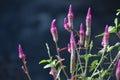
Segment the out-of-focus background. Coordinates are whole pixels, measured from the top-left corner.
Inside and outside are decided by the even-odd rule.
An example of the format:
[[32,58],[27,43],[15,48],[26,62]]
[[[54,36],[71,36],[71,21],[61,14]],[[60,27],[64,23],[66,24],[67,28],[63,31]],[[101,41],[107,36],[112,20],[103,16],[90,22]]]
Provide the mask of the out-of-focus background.
[[[94,42],[96,47],[100,48],[101,46],[100,47],[101,38],[96,38],[95,40],[94,36],[100,33],[102,33],[106,24],[111,25],[113,25],[113,21],[116,16],[115,15],[117,9],[120,8],[120,0],[0,0],[0,80],[27,80],[26,76],[21,69],[22,63],[20,59],[18,57],[18,53],[17,48],[19,43],[22,45],[24,52],[26,55],[28,63],[27,62],[28,68],[32,77],[32,80],[53,80],[51,75],[49,75],[49,69],[43,70],[43,65],[39,65],[38,62],[42,59],[47,59],[48,57],[45,45],[46,41],[48,43],[51,49],[51,54],[54,55],[55,53],[55,45],[52,39],[50,32],[50,24],[52,20],[52,19],[56,18],[57,19],[56,23],[57,29],[58,27],[59,39],[59,43],[58,43],[60,47],[66,47],[68,42],[69,42],[69,33],[64,29],[63,24],[63,18],[67,16],[68,10],[69,5],[72,4],[73,5],[74,19],[74,25],[75,29],[79,29],[79,26],[82,21],[85,26],[85,19],[87,11],[88,8],[91,7],[92,21],[92,39]],[[69,53],[65,52],[62,55],[63,58],[64,56],[66,60],[66,64],[69,64]],[[114,43],[118,39],[113,37],[111,43]],[[66,80],[64,78],[64,76],[62,80]],[[66,71],[69,72],[69,70]]]

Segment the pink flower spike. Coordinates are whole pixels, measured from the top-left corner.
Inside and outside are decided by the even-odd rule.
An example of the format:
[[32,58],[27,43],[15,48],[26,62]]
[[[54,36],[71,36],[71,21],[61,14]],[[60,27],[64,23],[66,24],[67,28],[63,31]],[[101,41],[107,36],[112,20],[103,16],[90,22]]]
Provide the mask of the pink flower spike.
[[108,26],[109,25],[106,25],[104,33],[104,38],[109,38]]
[[89,7],[88,10],[86,18],[86,27],[91,27],[91,9]]
[[120,78],[120,60],[119,58],[116,70],[116,80],[119,80]]
[[69,7],[68,17],[71,18],[73,17],[72,7],[71,3]]
[[109,45],[109,34],[108,29],[108,25],[106,25],[104,33],[102,40],[102,42],[101,43],[105,50],[106,50],[108,45]]
[[84,30],[82,22],[80,25],[80,32],[79,30],[80,35],[84,35]]
[[84,41],[84,33],[83,24],[81,22],[80,27],[80,31],[79,32],[80,36],[79,45],[82,46]]
[[64,27],[66,30],[70,30],[70,27],[69,26],[66,18],[64,18]]
[[51,21],[51,29],[50,29],[53,39],[53,41],[57,42],[58,40],[58,38],[57,29],[55,25],[56,19],[53,19],[52,23]]
[[19,44],[18,48],[19,58],[21,59],[25,59],[25,56],[22,48],[20,44]]

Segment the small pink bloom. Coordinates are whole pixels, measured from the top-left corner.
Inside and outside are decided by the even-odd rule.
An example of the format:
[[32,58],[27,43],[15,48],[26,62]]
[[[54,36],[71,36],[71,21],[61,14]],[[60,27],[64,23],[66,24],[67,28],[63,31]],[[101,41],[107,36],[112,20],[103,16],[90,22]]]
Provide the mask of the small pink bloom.
[[52,19],[54,20],[51,22],[51,29],[50,30],[54,41],[57,42],[58,40],[58,36],[57,29],[55,25],[56,19]]
[[56,68],[55,67],[51,67],[50,74],[53,76],[54,80],[58,80],[56,79],[57,75]]
[[83,45],[84,39],[84,33],[83,24],[81,23],[80,27],[80,31],[79,32],[80,36],[79,45]]
[[62,49],[58,48],[58,52],[62,51],[60,50]]
[[116,79],[119,80],[120,76],[120,60],[119,58],[116,70]]
[[71,53],[71,49],[70,44],[69,42],[67,48],[68,46],[68,52]]
[[91,27],[91,9],[89,7],[88,10],[86,18],[86,27]]
[[20,44],[19,44],[18,48],[19,58],[21,59],[25,59],[25,56],[22,48]]
[[70,27],[69,26],[66,18],[64,18],[64,28],[69,31],[70,29]]

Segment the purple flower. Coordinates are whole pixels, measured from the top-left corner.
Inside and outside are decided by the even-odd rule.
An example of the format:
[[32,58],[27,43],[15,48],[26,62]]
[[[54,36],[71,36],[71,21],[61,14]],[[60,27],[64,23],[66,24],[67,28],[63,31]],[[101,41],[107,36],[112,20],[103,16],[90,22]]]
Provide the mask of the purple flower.
[[18,48],[19,58],[23,60],[25,60],[25,56],[22,48],[20,44],[19,44]]
[[120,59],[119,59],[117,64],[116,73],[116,79],[119,80],[120,76]]
[[72,6],[70,3],[68,14],[68,18],[73,18]]
[[80,36],[79,45],[82,46],[84,41],[84,33],[83,24],[81,22],[80,27],[79,34]]
[[72,9],[72,5],[70,3],[68,14],[68,24],[71,30],[72,28],[73,30],[73,14]]
[[69,26],[66,18],[64,18],[64,28],[69,31],[70,31],[70,27]]
[[88,10],[86,18],[86,27],[91,27],[91,9],[89,7]]
[[88,10],[86,18],[86,32],[85,36],[86,34],[85,39],[85,46],[84,44],[85,48],[88,48],[90,40],[91,32],[91,9],[89,7]]
[[105,49],[106,49],[109,43],[109,34],[108,29],[108,25],[106,25],[104,33],[101,44],[104,48]]
[[51,21],[51,26],[50,30],[53,38],[53,41],[57,42],[58,40],[58,36],[57,29],[55,25],[56,19],[53,19],[52,23]]

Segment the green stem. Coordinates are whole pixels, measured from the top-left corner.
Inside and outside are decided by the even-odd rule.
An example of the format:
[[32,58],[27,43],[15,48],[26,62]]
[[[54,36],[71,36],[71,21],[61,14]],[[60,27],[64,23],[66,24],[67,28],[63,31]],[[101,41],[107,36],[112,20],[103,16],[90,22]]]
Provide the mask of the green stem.
[[94,74],[95,73],[102,62],[104,58],[105,50],[104,48],[104,52],[103,52],[100,60],[98,64],[93,72],[91,76],[91,80]]
[[[64,68],[63,67],[62,65],[61,68],[66,78],[69,79],[69,78]],[[60,58],[60,54],[58,50],[58,46],[57,42],[55,43],[56,47],[57,54]]]
[[[109,66],[107,70],[108,72],[111,68],[113,64],[114,66],[114,62],[116,66],[118,60],[120,56],[120,55],[119,51],[117,55]],[[111,76],[112,75],[110,75],[107,80],[109,80]],[[114,67],[115,69],[115,66]],[[111,72],[111,74],[112,74],[112,73]]]
[[48,44],[46,42],[46,46],[48,53],[49,59],[51,55],[50,54],[50,50]]
[[26,65],[26,61],[23,61],[24,67],[26,71],[26,74],[29,80],[32,80],[29,73],[28,69]]
[[[85,77],[87,76],[87,72],[88,60],[90,59],[86,58],[85,59],[85,69],[84,73]],[[86,49],[86,54],[85,55],[89,54],[88,53],[88,49]]]
[[[81,46],[78,50],[76,46],[74,47],[76,47],[77,55],[78,59],[77,59],[76,72],[75,74],[77,75],[78,71],[78,66],[80,63],[80,68],[83,75],[83,71],[82,64],[80,58],[80,54]],[[74,79],[76,80],[76,78]]]

